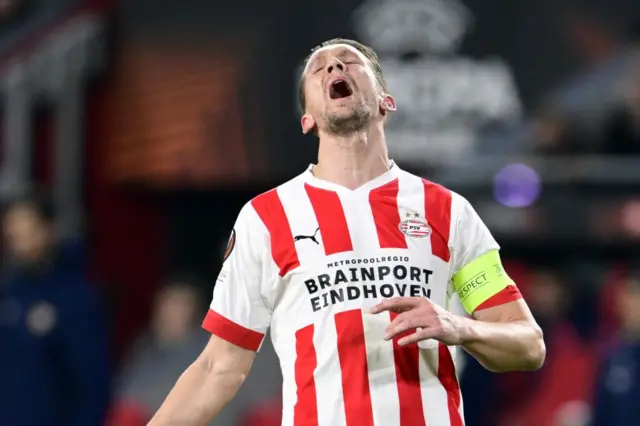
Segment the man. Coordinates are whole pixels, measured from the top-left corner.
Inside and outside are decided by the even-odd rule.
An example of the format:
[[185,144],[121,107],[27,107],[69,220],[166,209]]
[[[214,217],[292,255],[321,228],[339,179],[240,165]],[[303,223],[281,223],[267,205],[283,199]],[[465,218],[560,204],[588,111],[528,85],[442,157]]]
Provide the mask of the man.
[[[458,426],[463,424],[461,397],[453,361],[456,346],[461,346],[492,371],[529,370],[540,368],[546,355],[542,335],[520,293],[501,267],[497,244],[466,199],[442,187],[401,170],[388,158],[383,126],[397,105],[388,93],[377,56],[371,49],[351,40],[333,39],[316,48],[307,60],[301,84],[302,131],[319,136],[318,162],[298,177],[252,200],[243,208],[233,230],[205,326],[213,335],[202,355],[184,373],[150,425],[200,425],[217,416],[243,382],[268,327],[283,373],[283,426],[400,425]],[[474,319],[449,313],[455,292]]]
[[638,402],[640,398],[640,263],[636,260],[630,269],[618,291],[617,303],[621,322],[621,329],[605,355],[597,380],[594,405],[593,426],[617,426],[630,424],[640,417],[640,406]]
[[108,336],[102,310],[98,299],[84,276],[84,257],[79,244],[61,243],[56,236],[54,211],[51,201],[43,198],[30,197],[12,202],[3,216],[3,234],[9,253],[9,261],[0,286],[0,425],[23,426],[93,426],[101,424],[108,406],[110,381],[109,377]]
[[117,397],[119,405],[131,408],[137,407],[146,414],[146,421],[159,408],[175,381],[175,377],[186,368],[201,351],[207,341],[207,333],[202,330],[196,320],[200,313],[198,290],[193,278],[176,276],[168,280],[158,294],[154,304],[150,329],[140,337],[118,382]]

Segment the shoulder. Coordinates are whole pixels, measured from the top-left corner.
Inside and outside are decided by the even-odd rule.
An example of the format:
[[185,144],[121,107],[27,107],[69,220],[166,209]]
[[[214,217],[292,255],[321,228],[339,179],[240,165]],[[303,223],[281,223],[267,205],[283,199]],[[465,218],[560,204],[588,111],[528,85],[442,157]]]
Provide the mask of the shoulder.
[[239,213],[231,236],[230,244],[235,243],[235,238],[241,239],[250,237],[251,242],[262,241],[268,246],[268,242],[272,234],[278,234],[282,231],[288,228],[288,220],[286,211],[282,201],[282,196],[283,192],[288,192],[295,189],[302,189],[304,186],[304,180],[301,175],[276,187],[270,189],[254,197],[244,204]]
[[473,224],[478,218],[474,208],[471,204],[464,196],[442,184],[438,183],[403,170],[399,173],[400,185],[404,184],[409,185],[416,190],[420,190],[424,195],[424,200],[427,217],[444,224],[449,224],[452,230],[460,226],[464,227],[466,222]]
[[282,194],[294,191],[303,190],[305,180],[302,174],[254,197],[244,206],[243,210],[247,215],[251,211],[255,213],[256,217],[266,226],[270,222],[286,216],[282,201]]
[[406,184],[410,182],[414,185],[418,184],[424,192],[426,197],[432,200],[440,201],[446,203],[455,198],[461,198],[461,196],[444,185],[419,176],[401,169],[399,173],[400,184]]
[[427,215],[432,215],[436,213],[442,216],[445,216],[456,222],[468,201],[461,195],[444,185],[402,170],[399,176],[401,186],[403,183],[410,184],[417,189],[418,186],[424,195]]

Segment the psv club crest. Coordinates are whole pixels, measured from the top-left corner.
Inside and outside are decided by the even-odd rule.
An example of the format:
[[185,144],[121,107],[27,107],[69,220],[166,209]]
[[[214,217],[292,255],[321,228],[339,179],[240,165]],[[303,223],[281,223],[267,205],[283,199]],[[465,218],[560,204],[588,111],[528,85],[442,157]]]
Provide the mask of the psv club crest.
[[426,221],[422,219],[418,213],[406,213],[405,218],[399,225],[399,230],[404,234],[410,237],[419,238],[423,238],[429,236],[432,232],[431,228]]

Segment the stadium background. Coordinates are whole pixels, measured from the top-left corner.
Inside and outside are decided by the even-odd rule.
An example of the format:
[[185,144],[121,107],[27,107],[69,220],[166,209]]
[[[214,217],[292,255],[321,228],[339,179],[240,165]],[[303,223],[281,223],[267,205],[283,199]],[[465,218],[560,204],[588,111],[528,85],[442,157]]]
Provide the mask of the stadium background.
[[[470,199],[503,247],[506,269],[518,283],[546,332],[549,359],[542,372],[494,376],[463,358],[462,384],[470,426],[586,426],[601,387],[621,388],[612,394],[631,400],[625,389],[640,391],[625,363],[610,377],[599,378],[623,325],[618,295],[628,266],[640,253],[640,3],[630,0],[519,1],[507,0],[326,0],[322,2],[237,0],[232,2],[143,0],[23,0],[0,0],[0,78],[2,92],[0,196],[5,200],[35,189],[49,192],[55,201],[61,236],[83,242],[89,279],[101,293],[110,327],[112,393],[108,423],[120,426],[144,424],[145,412],[152,411],[160,395],[203,342],[200,332],[184,330],[160,345],[152,324],[185,308],[204,314],[232,223],[242,204],[261,191],[295,175],[315,159],[316,142],[299,131],[296,92],[300,61],[316,43],[338,36],[354,37],[377,49],[401,111],[389,123],[388,140],[392,157],[406,169],[444,184]],[[249,426],[277,424],[279,379],[276,360],[267,342],[239,396],[216,424]],[[193,307],[178,296],[157,298],[159,288],[179,289],[182,282],[196,286],[201,301]],[[193,352],[171,349],[194,336]],[[3,343],[0,329],[0,351],[16,351]]]

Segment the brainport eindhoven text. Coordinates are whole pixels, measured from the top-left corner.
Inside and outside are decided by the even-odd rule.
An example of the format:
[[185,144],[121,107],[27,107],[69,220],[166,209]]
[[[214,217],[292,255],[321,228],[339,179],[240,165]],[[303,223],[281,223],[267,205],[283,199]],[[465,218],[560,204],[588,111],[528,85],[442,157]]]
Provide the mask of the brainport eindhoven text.
[[433,271],[418,267],[400,264],[390,265],[383,265],[387,262],[409,262],[409,257],[394,256],[369,259],[361,259],[345,260],[328,264],[329,272],[305,280],[304,283],[311,297],[310,301],[313,311],[316,312],[335,304],[362,298],[369,299],[399,297],[416,297],[421,296],[430,298],[431,290],[427,286]]

